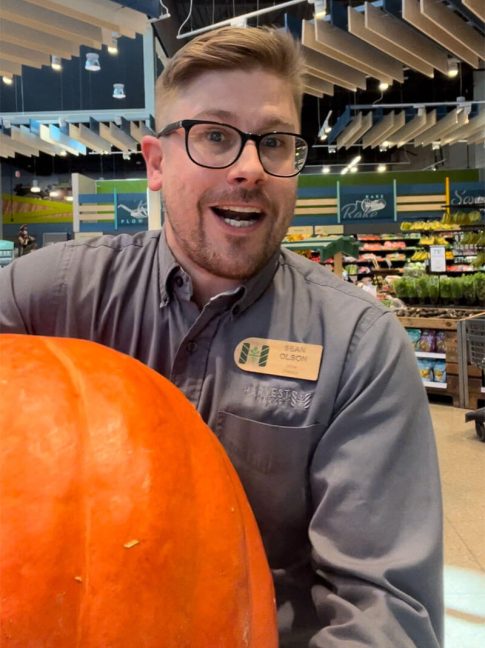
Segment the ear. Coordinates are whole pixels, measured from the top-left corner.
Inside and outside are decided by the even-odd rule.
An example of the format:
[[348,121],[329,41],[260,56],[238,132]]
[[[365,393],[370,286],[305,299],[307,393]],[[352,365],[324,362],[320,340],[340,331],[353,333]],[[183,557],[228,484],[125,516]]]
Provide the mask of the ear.
[[159,139],[153,136],[145,136],[142,138],[141,145],[142,153],[146,164],[148,184],[149,188],[153,191],[159,191],[162,186],[162,174],[161,170],[162,154],[161,145]]

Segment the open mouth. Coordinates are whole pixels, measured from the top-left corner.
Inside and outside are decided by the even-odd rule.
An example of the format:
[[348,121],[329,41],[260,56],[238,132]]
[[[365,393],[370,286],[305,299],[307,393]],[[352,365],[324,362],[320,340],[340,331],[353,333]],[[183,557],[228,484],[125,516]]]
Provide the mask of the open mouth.
[[212,211],[228,225],[237,228],[247,228],[252,226],[258,222],[263,216],[263,211],[257,208],[249,206],[247,207],[237,206],[219,207],[211,207]]

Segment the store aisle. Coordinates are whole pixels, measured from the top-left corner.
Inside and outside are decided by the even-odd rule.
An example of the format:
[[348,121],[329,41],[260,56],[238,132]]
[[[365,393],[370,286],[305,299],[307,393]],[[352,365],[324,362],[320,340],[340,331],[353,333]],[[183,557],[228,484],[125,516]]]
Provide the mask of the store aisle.
[[442,482],[445,519],[445,601],[446,611],[445,628],[446,648],[483,648],[485,644],[485,444],[480,442],[475,432],[474,423],[464,423],[465,410],[445,405],[432,404],[431,409],[437,442]]

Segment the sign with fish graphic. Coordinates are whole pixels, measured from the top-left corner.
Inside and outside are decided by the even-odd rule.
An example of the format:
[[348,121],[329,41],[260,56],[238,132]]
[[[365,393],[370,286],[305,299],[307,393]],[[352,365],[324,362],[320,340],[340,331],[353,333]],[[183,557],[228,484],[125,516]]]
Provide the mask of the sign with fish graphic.
[[369,187],[364,192],[362,187],[340,185],[340,222],[359,222],[369,220],[395,221],[395,206],[394,189],[393,185],[377,185]]

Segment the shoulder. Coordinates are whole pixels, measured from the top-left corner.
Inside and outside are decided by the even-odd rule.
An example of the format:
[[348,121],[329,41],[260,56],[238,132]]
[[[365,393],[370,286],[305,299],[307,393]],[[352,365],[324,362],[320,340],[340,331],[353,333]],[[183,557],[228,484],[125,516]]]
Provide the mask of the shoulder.
[[389,312],[374,297],[352,284],[341,279],[325,267],[291,251],[282,247],[280,261],[280,268],[283,274],[292,275],[293,281],[297,283],[299,288],[305,287],[308,292],[316,298],[327,299],[341,303],[349,302],[354,303],[364,309],[370,308],[380,313]]
[[147,231],[134,234],[105,235],[83,240],[75,240],[60,244],[65,247],[59,251],[65,259],[67,265],[72,267],[89,265],[93,264],[97,268],[105,264],[129,264],[135,259],[143,259],[152,249],[154,254],[157,250],[160,237],[160,231]]
[[153,245],[157,245],[160,238],[161,231],[143,231],[132,235],[123,233],[116,235],[104,235],[82,240],[76,240],[70,241],[64,244],[67,248],[71,248],[74,250],[88,253],[93,250],[102,250],[115,253],[139,250]]

